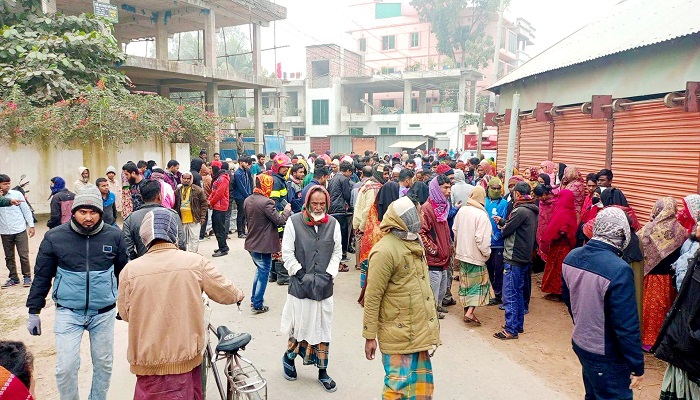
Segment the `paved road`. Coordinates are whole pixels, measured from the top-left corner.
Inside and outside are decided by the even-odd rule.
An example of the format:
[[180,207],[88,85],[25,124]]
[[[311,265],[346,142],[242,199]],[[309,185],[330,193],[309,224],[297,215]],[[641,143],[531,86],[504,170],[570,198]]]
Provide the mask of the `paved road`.
[[[359,272],[354,269],[347,273],[341,273],[335,282],[333,337],[330,348],[329,373],[339,385],[336,393],[327,394],[316,380],[316,369],[312,366],[303,367],[297,360],[298,381],[287,382],[282,375],[281,358],[286,346],[287,337],[279,332],[280,317],[286,295],[286,287],[270,284],[266,294],[266,303],[272,310],[266,314],[252,315],[248,307],[249,299],[244,300],[240,316],[236,307],[213,304],[212,322],[215,326],[223,324],[236,331],[248,331],[254,338],[243,355],[254,362],[268,380],[270,399],[302,399],[326,397],[340,399],[380,399],[384,373],[380,358],[368,362],[364,356],[364,340],[361,335],[363,309],[355,302],[359,291]],[[457,399],[480,398],[517,400],[522,399],[564,399],[568,397],[543,381],[532,372],[519,365],[477,333],[466,328],[459,318],[449,315],[441,325],[441,337],[443,344],[433,358],[436,390],[435,399]],[[230,239],[231,253],[226,257],[212,259],[219,269],[250,296],[254,269],[250,256],[243,249],[243,239]],[[116,330],[114,371],[109,396],[111,400],[131,399],[135,378],[129,371],[126,359],[126,322],[117,322]],[[210,255],[216,243],[213,238],[201,243],[200,253]],[[81,383],[89,381],[86,375],[81,367]],[[88,385],[81,384],[86,399]]]

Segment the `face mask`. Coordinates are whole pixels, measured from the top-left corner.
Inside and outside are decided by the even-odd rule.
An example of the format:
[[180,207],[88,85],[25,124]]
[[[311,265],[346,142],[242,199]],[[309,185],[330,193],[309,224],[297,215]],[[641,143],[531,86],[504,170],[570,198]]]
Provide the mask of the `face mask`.
[[501,197],[501,192],[500,190],[488,189],[488,195],[490,199],[497,199]]

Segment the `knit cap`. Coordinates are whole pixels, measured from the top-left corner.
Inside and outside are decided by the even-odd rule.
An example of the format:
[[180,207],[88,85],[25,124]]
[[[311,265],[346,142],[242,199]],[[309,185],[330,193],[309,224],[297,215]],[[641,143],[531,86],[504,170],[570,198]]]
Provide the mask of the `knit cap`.
[[103,201],[102,196],[99,190],[96,186],[92,185],[87,186],[82,188],[76,195],[73,202],[72,213],[81,208],[91,208],[100,213],[101,215],[103,212]]
[[146,247],[150,247],[150,243],[157,239],[164,240],[171,243],[176,244],[178,240],[178,230],[177,215],[170,210],[162,207],[157,207],[145,215],[142,221],[139,233],[143,243]]

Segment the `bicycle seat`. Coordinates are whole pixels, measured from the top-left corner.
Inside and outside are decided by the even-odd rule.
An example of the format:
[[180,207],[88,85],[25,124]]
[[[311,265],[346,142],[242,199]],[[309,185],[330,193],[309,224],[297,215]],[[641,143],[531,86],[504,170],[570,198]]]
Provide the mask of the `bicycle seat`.
[[244,349],[247,344],[252,340],[252,336],[248,333],[235,333],[231,331],[225,326],[219,326],[216,331],[219,342],[216,347],[216,352],[235,353],[240,349]]

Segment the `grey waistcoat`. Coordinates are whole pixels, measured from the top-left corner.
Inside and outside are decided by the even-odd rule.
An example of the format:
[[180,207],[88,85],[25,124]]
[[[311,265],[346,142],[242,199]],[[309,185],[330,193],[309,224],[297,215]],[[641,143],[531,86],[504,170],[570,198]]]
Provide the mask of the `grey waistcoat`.
[[313,226],[309,226],[304,222],[302,213],[296,213],[291,218],[295,233],[295,256],[303,268],[295,275],[290,277],[288,293],[293,296],[300,299],[310,299],[318,301],[331,297],[333,293],[333,284],[331,275],[326,272],[331,258],[334,246],[334,232],[336,220],[329,216],[329,223],[318,225],[318,233]]

